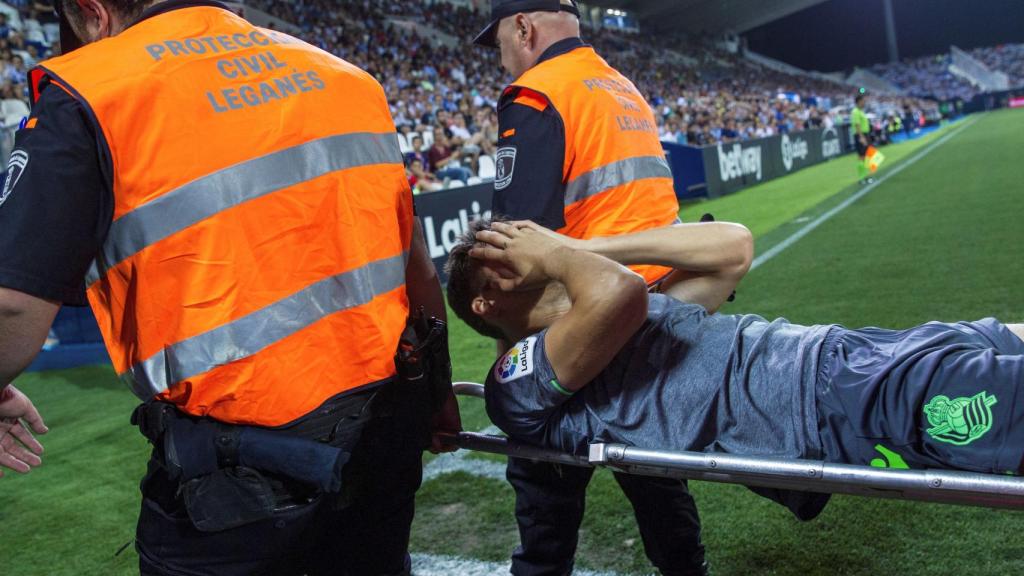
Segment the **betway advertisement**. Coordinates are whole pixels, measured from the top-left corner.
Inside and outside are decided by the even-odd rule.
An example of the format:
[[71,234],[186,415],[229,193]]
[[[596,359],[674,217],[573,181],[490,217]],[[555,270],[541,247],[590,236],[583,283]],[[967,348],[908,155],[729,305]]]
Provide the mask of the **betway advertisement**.
[[779,135],[766,138],[728,143],[702,149],[704,156],[704,169],[707,182],[707,196],[716,197],[780,177],[818,163],[837,157],[850,150],[852,146],[847,141],[846,126],[826,129],[818,129]]
[[[827,129],[819,129],[754,140],[697,148],[672,144],[666,146],[675,182],[676,192],[682,197],[708,196],[715,197],[792,173],[804,168],[839,156],[852,150],[846,126]],[[421,219],[428,251],[444,282],[443,266],[451,249],[473,220],[480,217],[489,217],[494,184],[490,183],[425,194],[416,197],[417,213]]]

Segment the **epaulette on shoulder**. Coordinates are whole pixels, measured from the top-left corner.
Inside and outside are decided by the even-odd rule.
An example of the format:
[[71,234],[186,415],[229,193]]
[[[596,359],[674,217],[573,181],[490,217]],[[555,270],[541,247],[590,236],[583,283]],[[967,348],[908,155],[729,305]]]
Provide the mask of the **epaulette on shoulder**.
[[541,112],[545,111],[551,104],[549,100],[543,93],[527,88],[519,86],[509,86],[502,95],[499,109],[512,104],[518,104],[527,106]]

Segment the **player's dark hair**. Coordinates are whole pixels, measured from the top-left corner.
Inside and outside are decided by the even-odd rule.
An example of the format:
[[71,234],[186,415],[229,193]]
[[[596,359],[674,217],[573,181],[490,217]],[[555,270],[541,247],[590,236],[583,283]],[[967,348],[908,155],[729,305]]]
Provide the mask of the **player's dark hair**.
[[449,305],[459,318],[481,335],[497,339],[505,339],[505,335],[496,327],[488,323],[472,311],[472,303],[475,297],[479,295],[484,285],[484,279],[478,262],[468,254],[476,242],[475,233],[491,229],[491,220],[479,219],[470,223],[469,227],[465,234],[461,235],[451,250],[444,270],[448,274],[447,297]]

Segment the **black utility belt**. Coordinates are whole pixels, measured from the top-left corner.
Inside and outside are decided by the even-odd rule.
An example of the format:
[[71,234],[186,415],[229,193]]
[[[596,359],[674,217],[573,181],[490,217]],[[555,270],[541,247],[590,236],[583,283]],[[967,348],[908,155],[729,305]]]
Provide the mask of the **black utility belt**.
[[195,417],[182,413],[169,403],[154,401],[143,404],[133,412],[132,421],[153,444],[160,448],[170,479],[181,483],[210,474],[218,470],[240,466],[286,477],[328,493],[338,492],[341,481],[341,470],[358,441],[362,428],[372,416],[371,410],[376,390],[356,393],[332,400],[312,414],[287,427],[276,429],[228,424],[204,417]]
[[[372,417],[377,389],[355,393],[331,400],[312,414],[285,428],[275,429],[227,424],[208,418],[199,418],[184,414],[168,403],[153,401],[140,405],[132,415],[132,421],[154,445],[170,480],[178,483],[188,514],[196,528],[202,531],[215,532],[269,518],[284,504],[291,504],[300,499],[292,497],[296,491],[311,498],[324,494],[338,494],[342,488],[342,472],[360,438],[363,427]],[[293,491],[284,486],[299,487]]]

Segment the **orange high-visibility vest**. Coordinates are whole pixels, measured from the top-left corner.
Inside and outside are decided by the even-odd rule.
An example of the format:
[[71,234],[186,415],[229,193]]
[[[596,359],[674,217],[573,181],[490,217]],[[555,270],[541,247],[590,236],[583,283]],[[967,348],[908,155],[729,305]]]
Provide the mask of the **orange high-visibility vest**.
[[[506,95],[516,102],[542,111],[551,105],[560,116],[565,128],[565,154],[563,168],[563,182],[566,187],[565,202],[565,226],[557,231],[571,237],[584,239],[618,235],[671,225],[678,220],[679,205],[674,190],[672,176],[659,139],[654,115],[643,97],[631,82],[608,64],[588,45],[542,62],[526,72],[506,89]],[[652,282],[664,276],[670,269],[657,266],[634,266],[633,269]]]
[[116,371],[142,399],[156,398],[173,403],[186,413],[232,423],[274,426],[291,422],[343,392],[388,380],[395,374],[394,355],[408,315],[404,272],[413,229],[412,200],[384,90],[371,76],[332,55],[278,32],[258,28],[220,7],[190,7],[152,16],[111,37],[41,64],[33,76],[41,82],[44,76],[80,101],[95,125],[102,154],[108,154],[115,205],[110,232],[86,279],[87,293]]

